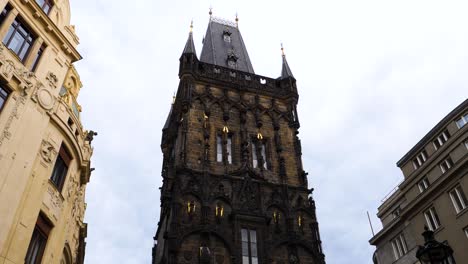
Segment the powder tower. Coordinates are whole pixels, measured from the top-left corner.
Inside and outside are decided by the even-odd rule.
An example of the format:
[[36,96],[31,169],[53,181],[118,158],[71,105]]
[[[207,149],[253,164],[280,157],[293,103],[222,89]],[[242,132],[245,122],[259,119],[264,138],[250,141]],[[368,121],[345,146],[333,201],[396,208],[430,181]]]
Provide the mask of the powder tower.
[[161,145],[164,158],[162,171],[163,183],[161,190],[161,212],[153,250],[153,263],[213,263],[220,264],[296,263],[325,264],[312,194],[312,189],[308,189],[307,174],[303,169],[301,147],[298,131],[300,125],[296,107],[299,98],[295,79],[283,53],[281,77],[269,78],[255,74],[238,26],[238,19],[234,22],[216,18],[210,15],[210,19],[199,59],[196,53],[191,31],[180,59],[179,77],[180,81],[176,96],[164,127]]

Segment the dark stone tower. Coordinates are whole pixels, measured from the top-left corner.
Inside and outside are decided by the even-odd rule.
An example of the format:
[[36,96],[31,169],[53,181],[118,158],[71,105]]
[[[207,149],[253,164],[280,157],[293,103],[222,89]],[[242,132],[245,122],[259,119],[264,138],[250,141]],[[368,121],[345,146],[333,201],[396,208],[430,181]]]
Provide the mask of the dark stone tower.
[[210,17],[202,51],[198,60],[191,32],[180,60],[179,78],[180,82],[176,97],[163,130],[161,147],[164,157],[162,172],[163,184],[161,191],[161,213],[153,251],[153,264],[168,263],[253,264],[263,263],[324,264],[312,190],[307,188],[307,174],[303,169],[301,157],[301,144],[298,137],[299,121],[296,109],[298,98],[296,82],[284,55],[281,77],[274,79],[255,74],[238,27],[236,23]]

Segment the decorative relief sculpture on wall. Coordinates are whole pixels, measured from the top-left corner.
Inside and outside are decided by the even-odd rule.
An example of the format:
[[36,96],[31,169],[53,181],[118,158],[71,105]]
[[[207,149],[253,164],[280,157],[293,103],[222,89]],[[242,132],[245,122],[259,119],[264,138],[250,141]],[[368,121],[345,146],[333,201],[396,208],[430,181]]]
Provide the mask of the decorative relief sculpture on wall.
[[56,156],[57,154],[57,152],[55,148],[49,141],[43,140],[41,146],[40,154],[42,158],[45,162],[50,164]]
[[49,82],[49,86],[53,88],[57,88],[58,83],[58,79],[56,75],[54,73],[50,72],[49,71],[46,77],[47,81]]

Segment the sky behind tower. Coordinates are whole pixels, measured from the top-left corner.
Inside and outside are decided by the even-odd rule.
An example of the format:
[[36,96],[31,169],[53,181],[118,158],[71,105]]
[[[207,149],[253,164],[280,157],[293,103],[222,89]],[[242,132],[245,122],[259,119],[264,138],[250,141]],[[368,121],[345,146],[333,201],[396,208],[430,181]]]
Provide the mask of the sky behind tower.
[[85,128],[100,132],[93,142],[95,150],[91,165],[96,168],[87,189],[87,206],[86,219],[89,224],[85,263],[150,263],[153,240],[159,217],[159,192],[162,155],[159,147],[162,127],[170,107],[171,99],[178,85],[178,61],[188,36],[190,21],[194,20],[194,41],[199,56],[209,17],[208,9],[211,4],[215,16],[233,20],[239,14],[239,26],[256,74],[277,78],[281,72],[281,58],[280,43],[284,43],[287,60],[297,81],[300,96],[298,112],[301,123],[300,136],[302,142],[304,167],[309,174],[309,185],[313,187],[326,261],[333,264],[372,263],[373,248],[368,243],[371,233],[365,211],[370,211],[375,230],[382,228],[375,215],[383,197],[404,178],[395,163],[440,120],[468,96],[468,21],[466,1],[377,1],[373,0],[285,1],[235,1],[207,0],[195,1],[125,0],[71,0],[72,19],[81,43],[78,49],[85,58],[76,64],[84,86],[78,99],[83,108],[82,119]]

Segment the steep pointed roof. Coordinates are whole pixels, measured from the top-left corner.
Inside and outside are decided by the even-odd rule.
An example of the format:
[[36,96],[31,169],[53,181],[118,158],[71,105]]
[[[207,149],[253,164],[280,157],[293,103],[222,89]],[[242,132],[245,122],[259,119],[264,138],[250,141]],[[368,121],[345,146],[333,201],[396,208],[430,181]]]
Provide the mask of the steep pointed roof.
[[284,51],[283,45],[281,43],[282,59],[282,68],[281,77],[282,79],[290,77],[294,78],[294,77],[290,68],[287,62],[286,57]]
[[233,22],[214,17],[210,17],[210,19],[205,37],[203,42],[203,46],[200,58],[200,61],[224,67],[233,68],[245,72],[254,73],[252,65],[246,48],[237,24]]
[[191,30],[184,49],[183,52],[183,54],[195,54],[196,57],[196,52],[194,43],[193,39],[193,35],[192,30]]

